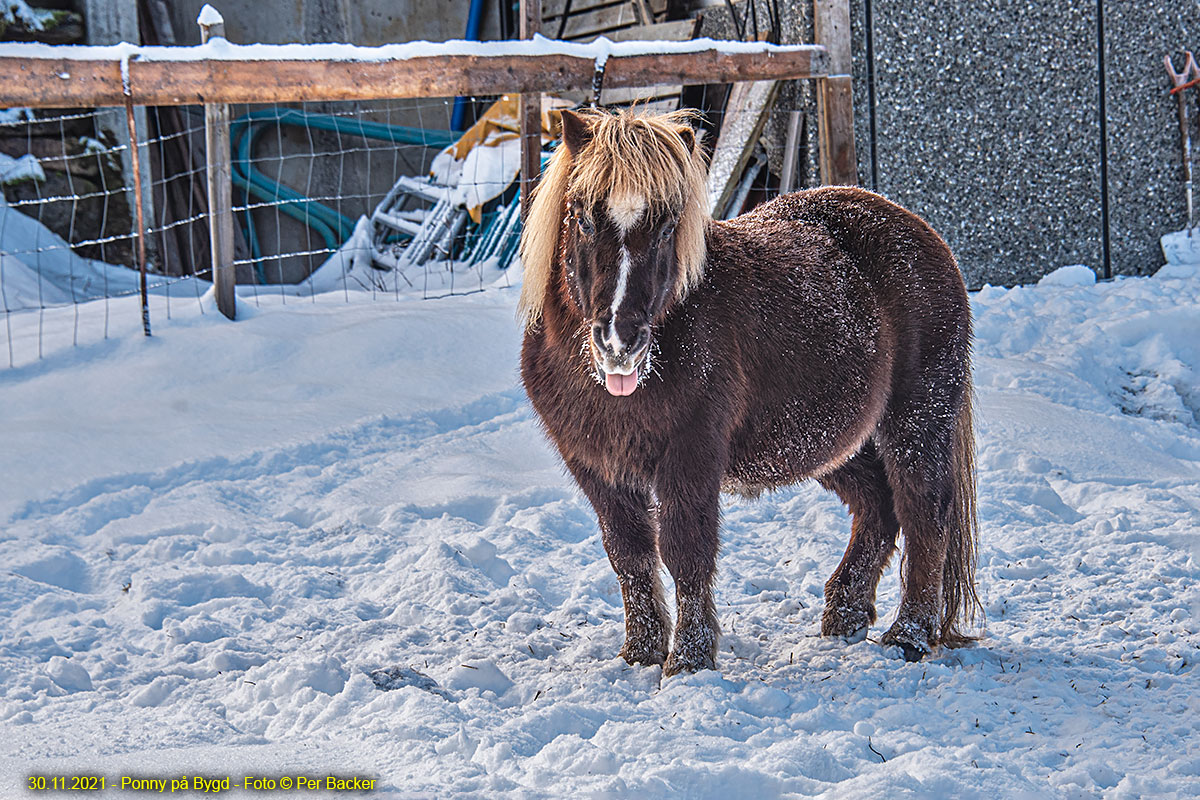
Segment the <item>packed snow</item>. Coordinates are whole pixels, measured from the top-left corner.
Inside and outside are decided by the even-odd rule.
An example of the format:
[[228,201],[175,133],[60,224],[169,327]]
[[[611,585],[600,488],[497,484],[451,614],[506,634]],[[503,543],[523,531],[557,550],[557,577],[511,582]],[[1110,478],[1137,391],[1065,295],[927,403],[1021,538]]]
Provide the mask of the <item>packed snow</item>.
[[210,27],[214,25],[224,25],[224,19],[220,12],[210,4],[205,4],[200,11],[196,21],[199,26],[206,27]]
[[[0,152],[0,184],[7,185],[27,181],[44,181],[46,176],[39,162],[34,156],[27,154],[15,158]],[[0,202],[4,202],[1,197]]]
[[[138,291],[140,278],[137,272],[120,266],[82,257],[75,253],[67,242],[40,222],[9,206],[4,197],[0,194],[0,310],[6,313],[81,302]],[[23,164],[27,158],[43,180],[41,165],[31,156],[25,156],[15,164]],[[6,156],[0,155],[0,183],[4,174]]]
[[297,61],[335,59],[368,62],[451,56],[536,56],[557,55],[582,58],[603,63],[610,57],[673,53],[691,53],[713,50],[727,54],[760,54],[766,57],[776,54],[810,52],[815,66],[824,66],[825,49],[811,45],[776,45],[765,42],[740,42],[703,38],[684,41],[647,40],[614,42],[603,36],[587,43],[553,40],[538,34],[531,39],[495,41],[454,40],[442,42],[415,41],[371,47],[339,43],[237,44],[218,38],[198,46],[140,46],[128,43],[97,46],[58,46],[35,43],[0,43],[0,57],[122,61],[134,58],[145,61],[237,60],[288,60]]
[[809,483],[754,500],[726,499],[717,597],[723,629],[719,671],[664,679],[659,668],[630,667],[616,657],[623,633],[620,597],[591,509],[562,471],[520,389],[514,289],[429,301],[339,291],[306,300],[264,294],[231,324],[213,312],[211,297],[176,302],[168,321],[154,297],[155,337],[142,338],[136,297],[6,317],[14,342],[107,316],[108,339],[45,335],[43,357],[0,372],[0,563],[0,721],[0,794],[17,794],[32,775],[151,776],[357,776],[377,779],[375,797],[937,797],[1180,798],[1200,796],[1200,389],[1200,270],[1170,266],[1153,277],[1094,283],[1074,267],[1036,286],[975,292],[981,530],[979,582],[989,621],[982,641],[911,664],[875,642],[898,602],[895,565],[880,586],[881,622],[857,645],[818,637],[823,585],[847,543],[849,519],[835,498]]

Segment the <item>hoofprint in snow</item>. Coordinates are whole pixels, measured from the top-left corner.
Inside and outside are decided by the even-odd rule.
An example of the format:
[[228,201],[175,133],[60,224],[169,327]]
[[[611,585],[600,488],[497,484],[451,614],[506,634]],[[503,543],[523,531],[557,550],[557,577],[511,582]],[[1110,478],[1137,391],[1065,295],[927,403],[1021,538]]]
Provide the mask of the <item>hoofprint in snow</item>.
[[[28,775],[327,775],[377,776],[380,796],[879,797],[1192,797],[1200,795],[1200,533],[1200,272],[1171,267],[1154,277],[1093,285],[1078,269],[1031,287],[975,293],[981,519],[980,584],[989,619],[982,642],[910,665],[870,640],[853,645],[818,638],[822,585],[846,546],[849,519],[834,497],[807,483],[754,501],[726,500],[718,595],[723,630],[720,670],[663,680],[659,668],[632,668],[615,657],[622,639],[621,599],[591,512],[550,452],[517,383],[518,332],[511,289],[435,301],[357,302],[358,292],[272,300],[234,325],[185,303],[146,340],[138,332],[136,298],[110,301],[111,338],[83,348],[47,341],[44,359],[0,372],[3,591],[0,595],[0,795],[21,792]],[[894,565],[881,586],[879,636],[898,600]],[[33,336],[39,315],[12,315],[16,338]]]

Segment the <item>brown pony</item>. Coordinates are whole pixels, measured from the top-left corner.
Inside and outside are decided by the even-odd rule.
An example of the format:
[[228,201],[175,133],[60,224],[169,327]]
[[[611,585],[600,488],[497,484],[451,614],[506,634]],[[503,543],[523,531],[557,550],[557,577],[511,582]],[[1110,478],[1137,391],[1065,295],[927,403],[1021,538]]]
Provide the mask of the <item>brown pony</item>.
[[[939,646],[969,642],[961,627],[972,622],[979,606],[974,585],[976,530],[970,366],[971,321],[965,286],[948,246],[923,220],[874,193],[846,186],[787,194],[731,221],[713,221],[706,211],[704,158],[686,114],[566,112],[562,140],[533,199],[520,246],[525,276],[519,305],[526,327],[522,358],[522,380],[547,432],[598,515],[604,546],[620,583],[627,631],[621,654],[629,663],[665,664],[665,674],[714,668],[719,630],[712,593],[719,542],[719,493],[723,490],[752,495],[811,477],[838,494],[854,516],[849,546],[825,588],[822,634],[859,640],[876,618],[875,588],[903,530],[902,598],[897,618],[880,640],[915,661]],[[674,638],[659,578],[660,558],[676,582]]]

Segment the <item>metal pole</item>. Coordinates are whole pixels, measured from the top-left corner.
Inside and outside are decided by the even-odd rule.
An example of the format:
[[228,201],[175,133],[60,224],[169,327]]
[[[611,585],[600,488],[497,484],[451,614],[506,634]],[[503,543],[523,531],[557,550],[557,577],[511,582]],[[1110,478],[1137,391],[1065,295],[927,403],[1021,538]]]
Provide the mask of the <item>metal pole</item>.
[[[229,107],[225,104],[205,104],[205,121],[209,224],[214,290],[219,311],[230,320],[236,319],[236,273],[234,263],[234,228],[233,223]],[[214,38],[225,38],[223,18],[210,6],[205,4],[197,21],[201,29],[201,41],[206,42]]]

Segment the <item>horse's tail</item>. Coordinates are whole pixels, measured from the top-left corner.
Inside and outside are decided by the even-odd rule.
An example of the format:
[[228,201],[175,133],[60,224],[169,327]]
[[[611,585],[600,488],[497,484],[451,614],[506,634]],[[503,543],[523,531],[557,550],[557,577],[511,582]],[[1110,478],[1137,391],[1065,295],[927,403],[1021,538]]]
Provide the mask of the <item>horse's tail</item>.
[[940,631],[941,643],[951,646],[966,644],[980,637],[966,632],[983,619],[983,609],[978,597],[975,584],[978,532],[976,493],[975,443],[972,404],[973,393],[968,372],[968,382],[965,389],[963,402],[956,421],[952,456],[953,488],[952,506],[947,521],[947,552],[942,581],[943,608]]

